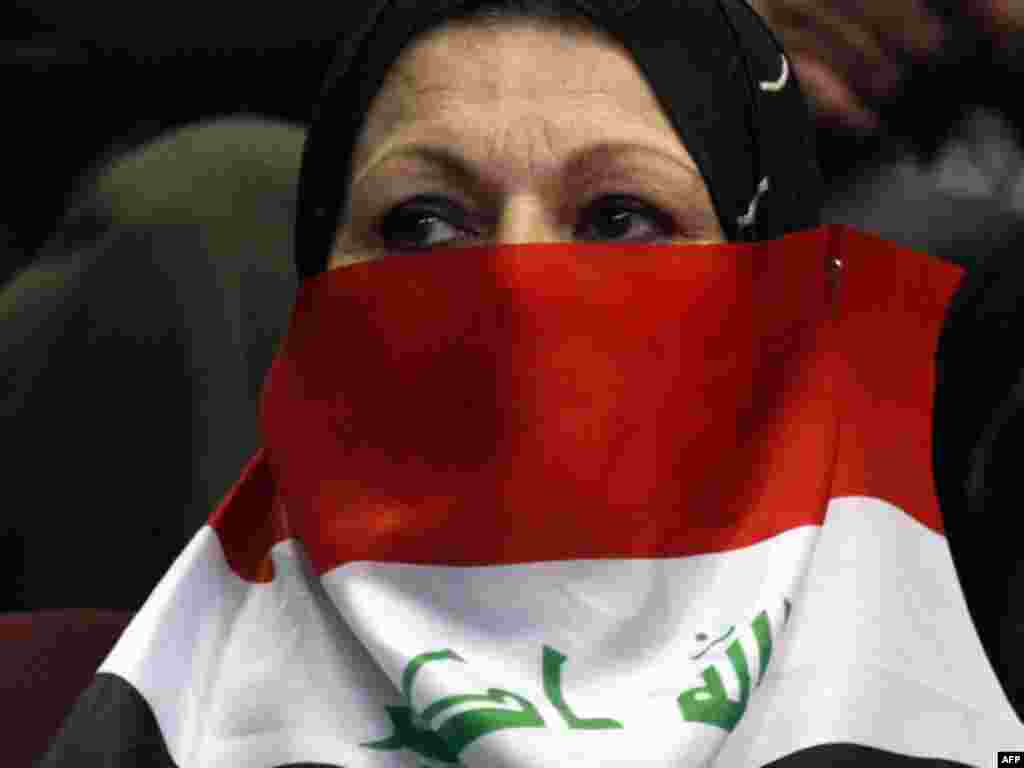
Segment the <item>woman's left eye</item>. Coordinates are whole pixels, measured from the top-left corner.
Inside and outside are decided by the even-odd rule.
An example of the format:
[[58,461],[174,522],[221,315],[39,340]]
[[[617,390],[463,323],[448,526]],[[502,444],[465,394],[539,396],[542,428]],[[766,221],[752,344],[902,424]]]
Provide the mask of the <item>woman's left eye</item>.
[[626,195],[610,195],[598,199],[584,210],[577,231],[577,237],[587,240],[610,240],[643,241],[655,240],[669,237],[676,232],[671,216],[657,208],[636,198]]

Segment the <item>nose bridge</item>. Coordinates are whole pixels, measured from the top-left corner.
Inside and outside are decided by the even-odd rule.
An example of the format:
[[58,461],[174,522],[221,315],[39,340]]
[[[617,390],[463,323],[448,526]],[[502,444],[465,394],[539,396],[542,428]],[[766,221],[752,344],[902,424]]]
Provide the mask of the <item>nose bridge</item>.
[[499,143],[509,169],[509,176],[501,206],[497,238],[501,243],[554,242],[563,239],[554,209],[558,198],[557,185],[560,172],[558,152],[555,146],[555,128],[543,113],[528,110],[505,123],[502,139]]
[[497,242],[504,244],[538,242],[557,242],[565,239],[555,215],[543,198],[531,190],[522,193],[506,196],[502,202],[496,237]]

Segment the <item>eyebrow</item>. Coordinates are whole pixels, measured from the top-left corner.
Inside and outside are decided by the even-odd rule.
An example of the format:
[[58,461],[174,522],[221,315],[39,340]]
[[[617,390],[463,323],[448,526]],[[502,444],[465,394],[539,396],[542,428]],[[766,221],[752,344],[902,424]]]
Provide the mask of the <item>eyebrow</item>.
[[[391,150],[368,165],[354,182],[353,187],[358,185],[384,163],[402,158],[425,162],[438,168],[447,179],[456,185],[477,190],[482,185],[472,163],[456,150],[444,145],[424,143],[410,143]],[[698,168],[672,153],[652,145],[626,141],[601,142],[584,147],[573,152],[565,165],[571,173],[585,175],[585,168],[602,155],[617,155],[635,152],[654,154],[690,175],[700,184],[704,185],[704,180]]]

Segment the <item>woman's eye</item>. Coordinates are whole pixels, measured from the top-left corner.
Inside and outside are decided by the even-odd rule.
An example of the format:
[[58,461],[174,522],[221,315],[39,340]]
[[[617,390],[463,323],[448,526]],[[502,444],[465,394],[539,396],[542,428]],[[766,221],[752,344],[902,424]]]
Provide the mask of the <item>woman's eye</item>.
[[671,216],[650,205],[630,196],[620,195],[612,195],[601,198],[586,209],[583,215],[576,236],[586,240],[612,240],[643,241],[654,240],[671,236],[675,230]]
[[383,217],[377,227],[378,233],[389,246],[407,250],[427,249],[448,243],[459,238],[460,234],[476,234],[466,226],[461,226],[451,223],[465,218],[465,214],[460,214],[455,205],[443,199],[427,198],[420,198],[395,207]]
[[[412,199],[393,208],[382,217],[376,227],[377,234],[389,247],[401,250],[423,250],[450,244],[461,239],[478,237],[479,233],[467,223],[468,216],[459,205],[445,198],[425,196]],[[598,199],[584,210],[577,226],[576,237],[584,240],[605,241],[647,242],[670,237],[675,233],[672,217],[659,209],[639,199],[626,195],[609,195]]]

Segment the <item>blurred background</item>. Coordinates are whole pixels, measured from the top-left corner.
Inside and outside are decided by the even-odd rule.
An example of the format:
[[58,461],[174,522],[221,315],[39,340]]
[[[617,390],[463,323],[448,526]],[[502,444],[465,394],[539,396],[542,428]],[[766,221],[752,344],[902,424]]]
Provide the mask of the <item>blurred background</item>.
[[[0,522],[0,612],[83,607],[135,611],[232,482],[258,444],[256,413],[260,383],[283,331],[296,285],[291,263],[291,220],[303,133],[338,33],[346,23],[345,3],[236,4],[187,1],[158,5],[109,0],[12,0],[0,10],[8,196],[0,222],[0,419],[5,491]],[[754,3],[785,43],[818,113],[820,161],[828,183],[827,220],[847,223],[966,265],[1016,249],[1024,231],[1024,50],[1020,7],[1008,2],[962,2],[761,0]]]

